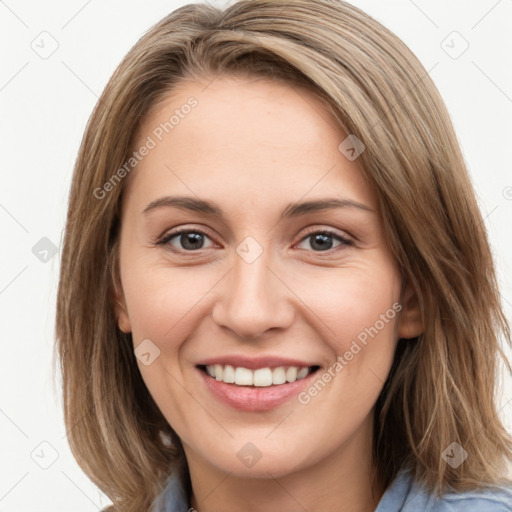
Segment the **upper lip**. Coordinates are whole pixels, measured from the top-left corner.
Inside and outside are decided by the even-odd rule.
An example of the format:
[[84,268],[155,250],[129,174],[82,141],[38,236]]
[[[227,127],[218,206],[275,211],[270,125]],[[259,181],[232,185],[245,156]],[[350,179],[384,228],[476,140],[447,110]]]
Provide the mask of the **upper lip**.
[[198,366],[208,366],[217,364],[224,365],[230,365],[234,367],[243,367],[249,369],[256,369],[270,367],[270,368],[283,367],[303,367],[320,366],[313,362],[276,356],[270,356],[250,357],[238,355],[225,355],[227,356],[222,356],[205,359],[197,363]]

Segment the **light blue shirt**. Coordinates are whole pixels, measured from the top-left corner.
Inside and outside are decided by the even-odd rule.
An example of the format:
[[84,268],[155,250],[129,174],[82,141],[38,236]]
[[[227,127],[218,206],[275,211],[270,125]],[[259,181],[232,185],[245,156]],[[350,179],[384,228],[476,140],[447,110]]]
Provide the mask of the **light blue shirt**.
[[[512,512],[512,487],[489,488],[485,490],[456,493],[447,493],[438,499],[416,484],[407,470],[402,470],[385,492],[374,512]],[[180,482],[176,477],[171,477],[164,491],[152,508],[152,512],[192,512]]]

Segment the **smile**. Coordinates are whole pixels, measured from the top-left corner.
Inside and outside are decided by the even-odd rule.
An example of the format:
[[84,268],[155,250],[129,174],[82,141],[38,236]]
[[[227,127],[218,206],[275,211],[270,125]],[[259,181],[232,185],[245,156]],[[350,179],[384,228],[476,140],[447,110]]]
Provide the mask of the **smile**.
[[[241,366],[216,362],[212,364],[202,364],[195,366],[207,393],[218,402],[240,411],[251,412],[259,412],[272,410],[289,401],[311,384],[311,380],[321,367],[317,365],[309,366],[300,365],[294,366],[265,366],[246,361],[246,366]],[[250,370],[247,366],[254,366]]]
[[234,384],[238,386],[244,386],[263,387],[276,386],[297,381],[302,379],[318,369],[318,366],[303,367],[293,366],[281,366],[273,368],[268,367],[264,367],[252,370],[244,367],[235,367],[231,365],[226,365],[217,364],[213,365],[204,365],[200,368],[217,381],[221,381],[227,384]]

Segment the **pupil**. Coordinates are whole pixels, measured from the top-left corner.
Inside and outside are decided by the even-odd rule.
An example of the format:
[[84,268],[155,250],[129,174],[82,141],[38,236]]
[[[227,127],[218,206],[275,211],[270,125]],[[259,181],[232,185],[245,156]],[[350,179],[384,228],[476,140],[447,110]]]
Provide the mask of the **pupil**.
[[199,233],[187,233],[181,235],[181,241],[183,248],[191,250],[201,248],[203,240],[202,237],[203,235]]
[[320,250],[329,250],[332,246],[332,244],[331,235],[325,234],[317,234],[313,237],[312,246],[314,248],[316,248]]

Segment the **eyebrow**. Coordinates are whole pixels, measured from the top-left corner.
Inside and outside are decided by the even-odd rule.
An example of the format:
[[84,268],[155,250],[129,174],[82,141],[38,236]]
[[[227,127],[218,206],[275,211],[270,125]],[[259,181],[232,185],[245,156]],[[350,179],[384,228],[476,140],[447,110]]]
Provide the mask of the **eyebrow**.
[[[312,212],[330,210],[338,208],[353,208],[368,212],[375,213],[373,209],[362,203],[353,200],[334,198],[326,198],[319,200],[314,200],[288,204],[281,215],[281,220],[288,218],[297,217]],[[225,220],[224,214],[220,207],[209,201],[197,198],[184,196],[165,196],[151,202],[143,211],[144,214],[159,208],[170,207],[213,215]]]

